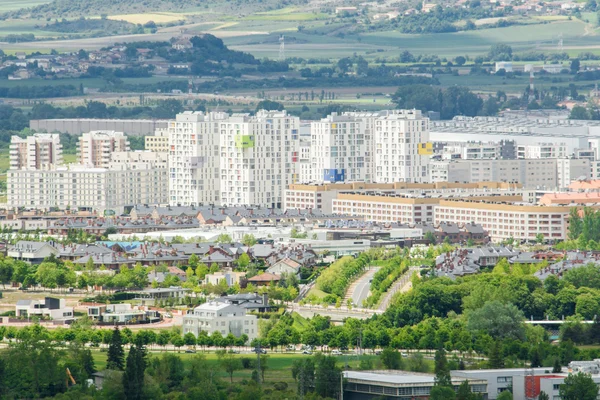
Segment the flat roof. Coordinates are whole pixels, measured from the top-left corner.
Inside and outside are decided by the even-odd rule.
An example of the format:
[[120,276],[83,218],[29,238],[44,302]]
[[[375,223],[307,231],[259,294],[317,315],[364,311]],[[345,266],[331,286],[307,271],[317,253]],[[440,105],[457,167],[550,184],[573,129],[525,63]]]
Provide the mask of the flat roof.
[[[383,371],[373,371],[369,372],[355,371],[344,371],[343,373],[345,378],[358,381],[371,382],[375,384],[394,385],[417,385],[426,386],[433,385],[435,381],[435,378],[433,374],[423,374],[405,371],[385,370]],[[487,384],[487,380],[483,379],[469,379],[470,382],[476,384],[480,383]],[[464,381],[464,378],[452,377],[453,383],[459,384]]]

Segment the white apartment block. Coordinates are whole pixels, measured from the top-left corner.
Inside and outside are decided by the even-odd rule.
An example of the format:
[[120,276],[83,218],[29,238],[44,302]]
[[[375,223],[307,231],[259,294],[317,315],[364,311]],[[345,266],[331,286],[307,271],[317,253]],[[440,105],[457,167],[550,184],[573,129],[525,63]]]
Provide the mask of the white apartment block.
[[122,132],[108,131],[93,131],[88,133],[84,133],[79,139],[78,146],[78,160],[79,164],[98,168],[108,168],[111,155],[114,152],[130,151],[129,143],[126,136]]
[[299,118],[288,115],[285,111],[269,111],[261,110],[255,115],[235,114],[219,122],[220,140],[220,204],[229,206],[248,205],[281,208],[283,201],[283,191],[292,181],[295,170],[293,163],[293,153],[297,146],[292,142],[298,140]]
[[79,165],[57,166],[43,170],[8,170],[7,175],[7,202],[9,207],[28,207],[41,209],[60,208],[58,209],[74,208],[104,211],[110,209],[120,214],[125,207],[140,204],[167,204],[168,183],[166,163],[164,159],[153,162],[141,162],[134,157],[129,163],[114,161],[111,169],[101,168],[92,168]]
[[168,133],[169,193],[168,200],[170,204],[188,205],[193,204],[218,204],[220,199],[220,155],[219,122],[227,118],[228,114],[215,112],[209,113],[187,111],[177,115],[175,120],[168,123]]
[[156,152],[165,152],[165,153],[169,151],[169,143],[168,128],[162,128],[155,131],[154,135],[145,136],[145,150]]
[[130,169],[134,170],[139,169],[167,169],[168,163],[168,155],[164,152],[141,151],[116,152],[112,153],[109,162],[109,169],[114,170],[119,170]]
[[518,160],[502,159],[500,160],[467,160],[439,161],[431,162],[429,174],[431,182],[456,182],[471,183],[487,181],[500,182],[521,182],[525,188],[544,188],[551,190],[558,188],[557,159],[528,159]]
[[445,160],[460,159],[468,160],[487,159],[492,159],[501,158],[501,145],[498,143],[464,142],[462,143],[454,143],[444,146],[441,156],[441,158]]
[[312,182],[324,182],[365,181],[367,168],[365,157],[367,146],[365,142],[364,126],[365,124],[362,120],[351,115],[339,115],[333,113],[325,118],[311,123],[311,145],[310,150],[312,177]]
[[46,168],[52,164],[59,165],[63,163],[62,152],[62,146],[60,142],[59,134],[41,134],[37,133],[23,139],[17,136],[12,136],[9,153],[10,165],[10,169],[39,169]]
[[407,182],[428,182],[428,165],[429,159],[433,152],[431,143],[429,141],[429,118],[423,116],[419,110],[399,110],[383,115],[375,121],[375,131],[372,138],[375,145],[375,152],[373,158],[375,173],[372,181],[380,183]]
[[192,313],[184,314],[183,323],[182,334],[192,333],[197,337],[201,331],[207,332],[209,336],[214,332],[218,332],[224,337],[231,333],[235,336],[239,337],[244,334],[248,336],[248,343],[257,337],[259,332],[257,317],[253,315],[246,315],[246,309],[229,303],[215,302],[210,302],[201,305],[195,308]]
[[295,171],[292,179],[292,183],[308,183],[312,181],[311,168],[311,132],[310,123],[301,123],[299,130],[298,140],[293,140],[295,147],[292,156],[292,161]]
[[[585,180],[592,179],[591,175],[592,173],[592,163],[589,159],[574,159],[567,158],[556,160],[557,164],[557,177],[558,189],[561,190],[567,189],[573,180]],[[598,163],[593,163],[595,166]]]
[[517,145],[517,158],[522,159],[559,158],[563,158],[568,156],[568,147],[566,143],[562,142],[563,143],[540,143],[528,145]]

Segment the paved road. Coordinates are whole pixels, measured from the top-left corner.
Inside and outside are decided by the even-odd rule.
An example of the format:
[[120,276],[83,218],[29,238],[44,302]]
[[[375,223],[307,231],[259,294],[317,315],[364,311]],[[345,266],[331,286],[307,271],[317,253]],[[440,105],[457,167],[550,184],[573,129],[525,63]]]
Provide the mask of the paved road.
[[361,277],[357,283],[351,296],[353,304],[358,307],[362,307],[364,300],[368,297],[370,290],[372,276],[377,272],[378,268],[373,268],[366,273]]

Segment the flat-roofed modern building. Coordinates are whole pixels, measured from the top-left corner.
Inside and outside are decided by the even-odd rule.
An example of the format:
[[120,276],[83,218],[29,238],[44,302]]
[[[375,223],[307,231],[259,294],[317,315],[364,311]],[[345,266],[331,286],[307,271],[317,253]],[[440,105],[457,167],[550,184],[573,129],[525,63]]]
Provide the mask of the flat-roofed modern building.
[[[435,383],[434,375],[428,374],[420,374],[411,372],[399,371],[344,371],[343,375],[345,379],[343,395],[344,399],[349,400],[365,400],[386,398],[387,399],[402,399],[406,400],[419,399],[427,400]],[[453,377],[452,382],[455,392],[466,379],[468,382],[472,393],[481,394],[485,397],[487,394],[487,382],[485,379],[463,378],[457,378]]]
[[240,337],[245,334],[250,342],[258,336],[258,324],[256,315],[247,315],[245,308],[226,302],[214,302],[212,301],[198,306],[194,310],[183,317],[183,327],[182,334],[191,333],[198,337],[201,331],[205,331],[209,336],[215,332],[219,332],[222,336],[226,336],[230,333],[237,337]]

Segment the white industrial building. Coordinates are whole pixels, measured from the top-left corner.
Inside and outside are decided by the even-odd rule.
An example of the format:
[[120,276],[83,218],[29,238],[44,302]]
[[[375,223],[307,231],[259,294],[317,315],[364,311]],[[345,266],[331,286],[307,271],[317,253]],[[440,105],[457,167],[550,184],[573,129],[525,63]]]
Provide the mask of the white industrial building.
[[249,342],[258,337],[258,321],[256,315],[247,315],[245,308],[226,302],[215,302],[211,301],[203,304],[197,307],[190,313],[183,316],[183,327],[182,331],[183,335],[191,333],[197,337],[201,331],[207,332],[209,336],[215,332],[219,332],[222,336],[226,336],[230,333],[237,337],[239,337],[244,334],[248,337]]

